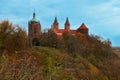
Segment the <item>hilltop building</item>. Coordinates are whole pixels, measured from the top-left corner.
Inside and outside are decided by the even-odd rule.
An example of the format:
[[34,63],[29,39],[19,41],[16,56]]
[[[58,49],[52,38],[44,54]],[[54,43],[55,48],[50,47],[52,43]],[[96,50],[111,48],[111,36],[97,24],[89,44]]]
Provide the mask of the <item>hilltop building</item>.
[[[39,40],[42,34],[41,30],[41,26],[40,21],[39,22],[36,18],[36,15],[34,11],[33,16],[33,17],[28,23],[28,32],[29,44],[35,46],[39,46],[40,44]],[[68,17],[67,18],[64,25],[64,29],[59,29],[59,24],[56,16],[55,19],[51,28],[50,28],[53,32],[57,34],[58,37],[63,35],[64,32],[68,32],[74,35],[78,33],[82,33],[83,35],[88,36],[88,31],[89,31],[85,24],[83,22],[82,25],[79,26],[81,27],[79,27],[75,30],[71,30],[70,27],[70,23]]]
[[87,36],[88,34],[88,29],[84,23],[82,23],[82,24],[79,28],[75,30],[71,30],[70,27],[70,23],[68,18],[68,16],[64,25],[64,29],[59,29],[59,24],[56,16],[53,24],[52,29],[58,36],[63,34],[64,32],[68,32],[74,35],[75,34],[77,34],[79,32]]
[[40,20],[39,22],[36,18],[36,15],[34,11],[33,16],[33,17],[28,23],[28,35],[29,41],[29,45],[34,45],[39,46],[40,42],[39,44],[39,39],[41,35],[41,27]]

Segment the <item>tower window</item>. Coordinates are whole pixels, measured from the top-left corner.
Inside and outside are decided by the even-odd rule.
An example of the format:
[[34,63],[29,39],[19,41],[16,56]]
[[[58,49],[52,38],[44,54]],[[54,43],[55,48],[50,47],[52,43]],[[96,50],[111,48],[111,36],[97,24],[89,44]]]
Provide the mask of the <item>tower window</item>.
[[34,28],[34,33],[37,33],[37,28]]

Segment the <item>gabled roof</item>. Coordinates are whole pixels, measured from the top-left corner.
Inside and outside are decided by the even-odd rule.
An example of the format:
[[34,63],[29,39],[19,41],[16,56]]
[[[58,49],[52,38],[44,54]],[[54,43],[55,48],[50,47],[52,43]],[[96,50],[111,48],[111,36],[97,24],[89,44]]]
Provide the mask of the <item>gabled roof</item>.
[[82,25],[76,30],[87,29],[88,29],[84,23],[82,23]]
[[82,25],[78,28],[83,29],[88,29],[84,23],[82,23]]

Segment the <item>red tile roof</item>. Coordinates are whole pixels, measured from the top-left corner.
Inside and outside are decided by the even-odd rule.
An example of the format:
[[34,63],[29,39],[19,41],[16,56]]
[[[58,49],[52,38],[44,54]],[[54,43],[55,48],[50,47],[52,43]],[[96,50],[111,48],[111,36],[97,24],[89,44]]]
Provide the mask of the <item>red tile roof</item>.
[[84,23],[82,23],[82,25],[78,28],[81,29],[88,29]]
[[[57,29],[59,30],[54,30],[55,33],[62,33],[62,34],[67,31],[63,29]],[[77,32],[77,30],[69,30],[68,32],[72,34],[76,34]]]
[[59,29],[54,31],[57,33],[64,33],[66,31],[63,29]]
[[76,30],[71,30],[59,29],[53,29],[56,34],[58,35],[62,35],[64,32],[68,32],[72,34],[76,34],[81,31],[78,30],[84,29],[88,29],[84,23],[82,23],[82,25]]

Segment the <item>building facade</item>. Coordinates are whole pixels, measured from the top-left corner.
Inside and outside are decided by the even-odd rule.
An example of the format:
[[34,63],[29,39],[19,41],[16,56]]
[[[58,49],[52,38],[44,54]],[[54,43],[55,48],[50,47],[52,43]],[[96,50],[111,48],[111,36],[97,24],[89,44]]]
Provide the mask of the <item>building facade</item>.
[[[41,26],[40,21],[39,22],[36,18],[36,15],[34,11],[33,16],[33,17],[28,23],[28,31],[29,45],[34,46],[39,46],[40,44],[39,40],[42,34],[41,30]],[[75,30],[71,30],[70,27],[70,23],[68,17],[67,17],[64,25],[64,29],[59,29],[59,24],[56,16],[55,19],[51,28],[50,28],[53,32],[57,34],[58,37],[63,35],[64,32],[68,32],[74,35],[78,33],[82,33],[83,35],[88,36],[89,35],[88,31],[89,33],[89,30],[83,22],[80,26],[81,27],[79,27]]]
[[33,16],[33,17],[28,23],[28,33],[29,45],[34,45],[39,46],[40,44],[39,40],[41,35],[41,27],[40,20],[39,22],[36,18],[36,15],[34,11]]

